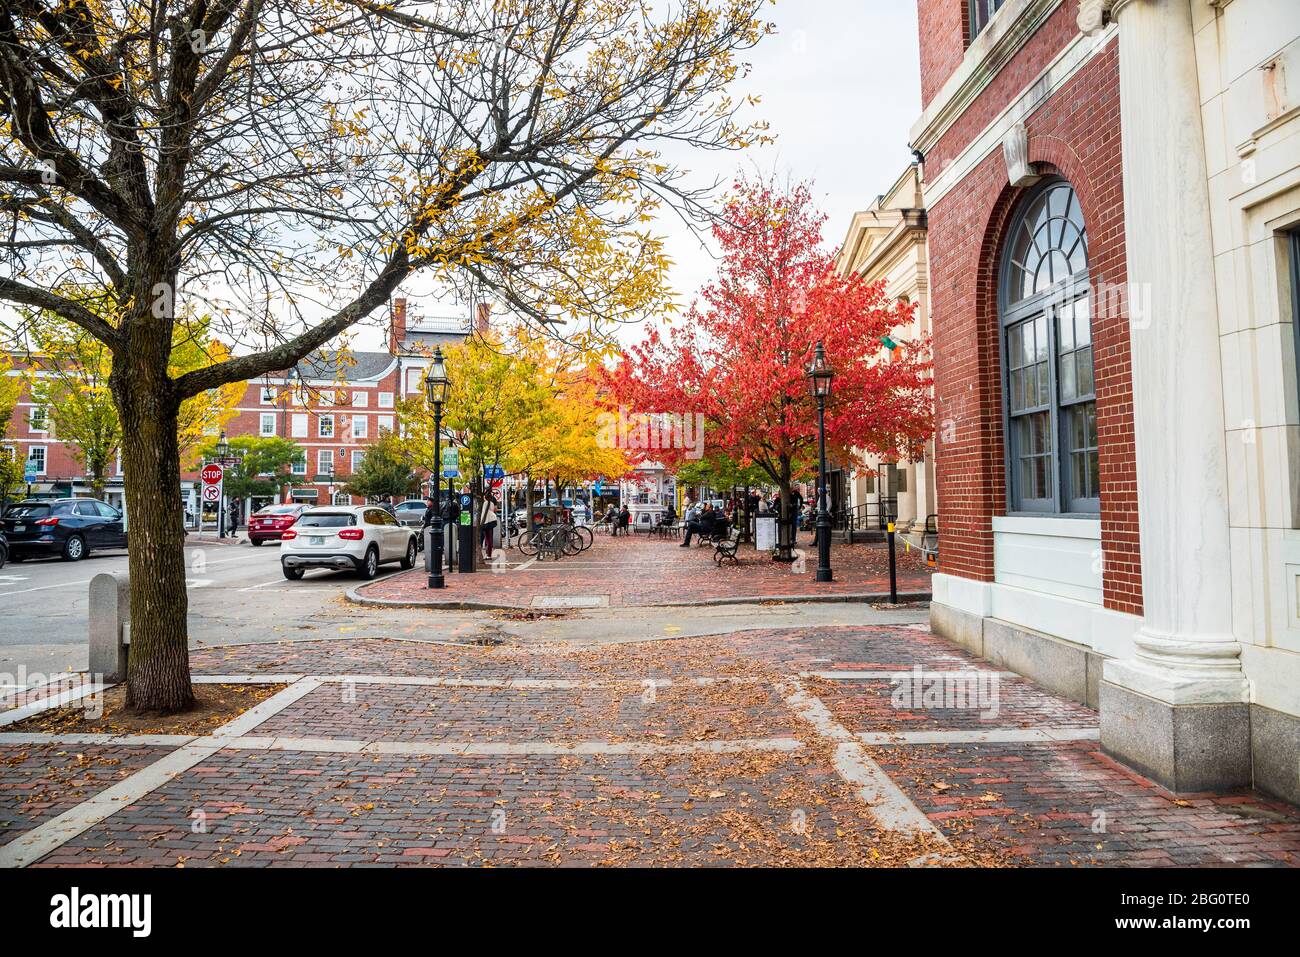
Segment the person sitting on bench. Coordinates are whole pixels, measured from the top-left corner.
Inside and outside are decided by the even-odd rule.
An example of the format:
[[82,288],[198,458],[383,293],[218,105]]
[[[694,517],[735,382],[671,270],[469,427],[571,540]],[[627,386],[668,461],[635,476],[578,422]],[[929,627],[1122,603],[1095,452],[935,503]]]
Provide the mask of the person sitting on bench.
[[692,536],[698,534],[703,538],[712,537],[725,532],[727,525],[726,521],[711,505],[706,503],[698,519],[688,522],[685,526],[686,532],[685,539],[680,547],[690,547]]

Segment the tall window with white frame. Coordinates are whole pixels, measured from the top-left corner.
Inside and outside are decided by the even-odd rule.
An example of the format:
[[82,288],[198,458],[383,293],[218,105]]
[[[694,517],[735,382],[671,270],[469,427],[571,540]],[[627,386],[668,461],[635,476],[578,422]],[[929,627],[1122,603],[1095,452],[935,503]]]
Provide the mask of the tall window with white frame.
[[1099,469],[1086,228],[1077,196],[1068,181],[1054,178],[1045,182],[1024,198],[1012,226],[1001,271],[1000,302],[1006,424],[1008,509],[1015,512],[1096,514],[1100,512]]

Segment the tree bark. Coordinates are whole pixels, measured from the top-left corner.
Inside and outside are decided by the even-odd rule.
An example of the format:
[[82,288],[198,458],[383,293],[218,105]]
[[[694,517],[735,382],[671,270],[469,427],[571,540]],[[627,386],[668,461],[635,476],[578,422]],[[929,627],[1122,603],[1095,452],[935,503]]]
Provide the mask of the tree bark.
[[194,706],[188,654],[188,609],[183,523],[176,512],[180,475],[178,424],[180,398],[167,370],[171,339],[171,319],[167,316],[154,316],[146,299],[133,323],[131,345],[115,355],[110,383],[122,426],[122,448],[129,535],[128,554],[131,634],[125,706],[140,712],[176,713]]

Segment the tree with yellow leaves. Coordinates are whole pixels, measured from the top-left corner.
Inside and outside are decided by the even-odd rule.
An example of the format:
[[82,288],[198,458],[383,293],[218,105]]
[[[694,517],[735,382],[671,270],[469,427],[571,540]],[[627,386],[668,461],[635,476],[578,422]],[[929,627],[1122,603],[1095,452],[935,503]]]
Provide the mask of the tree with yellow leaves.
[[12,374],[14,365],[12,356],[0,350],[0,514],[7,505],[11,497],[19,493],[24,471],[24,463],[14,449],[4,443],[4,439],[8,437],[14,414],[22,391],[23,381],[20,376]]
[[529,463],[528,471],[554,481],[557,488],[600,477],[617,480],[631,469],[623,449],[605,441],[601,417],[604,408],[598,403],[596,377],[592,371],[584,368],[577,371],[559,370],[553,376],[547,410],[541,428],[527,438],[516,452],[518,458]]
[[[214,389],[291,367],[384,305],[403,282],[419,275],[490,287],[515,312],[540,323],[568,319],[601,326],[663,308],[667,259],[647,224],[663,202],[692,222],[707,218],[712,182],[694,188],[662,148],[738,149],[766,135],[728,88],[745,69],[744,54],[771,28],[759,18],[767,0],[685,0],[665,5],[636,0],[297,0],[178,3],[167,0],[5,2],[0,24],[0,203],[8,216],[0,244],[0,300],[57,314],[103,344],[115,356],[110,386],[122,430],[127,506],[132,519],[131,603],[150,612],[134,620],[126,703],[136,710],[171,712],[192,707],[182,528],[174,521],[180,403]],[[178,375],[170,368],[175,326],[186,311],[214,316],[236,355]],[[116,308],[97,311],[59,286],[104,289]]]

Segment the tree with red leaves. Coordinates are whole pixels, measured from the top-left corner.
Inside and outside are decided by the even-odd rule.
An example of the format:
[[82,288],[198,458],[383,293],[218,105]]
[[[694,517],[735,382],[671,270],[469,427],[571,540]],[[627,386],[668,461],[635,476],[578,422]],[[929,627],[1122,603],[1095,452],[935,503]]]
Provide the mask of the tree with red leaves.
[[[873,283],[835,273],[833,258],[820,244],[825,216],[817,211],[805,184],[783,192],[768,182],[738,181],[713,232],[722,253],[717,278],[706,286],[681,323],[671,324],[666,336],[653,329],[642,343],[626,351],[608,377],[609,397],[631,414],[666,413],[704,418],[706,445],[745,464],[754,463],[780,488],[783,515],[789,515],[791,483],[815,463],[818,434],[815,401],[806,374],[816,343],[821,340],[835,375],[825,414],[828,455],[849,466],[864,466],[866,456],[907,458],[933,429],[927,342],[894,342],[889,334],[911,322],[913,305],[888,299],[883,281]],[[671,467],[699,452],[689,448],[657,448],[655,457]]]

